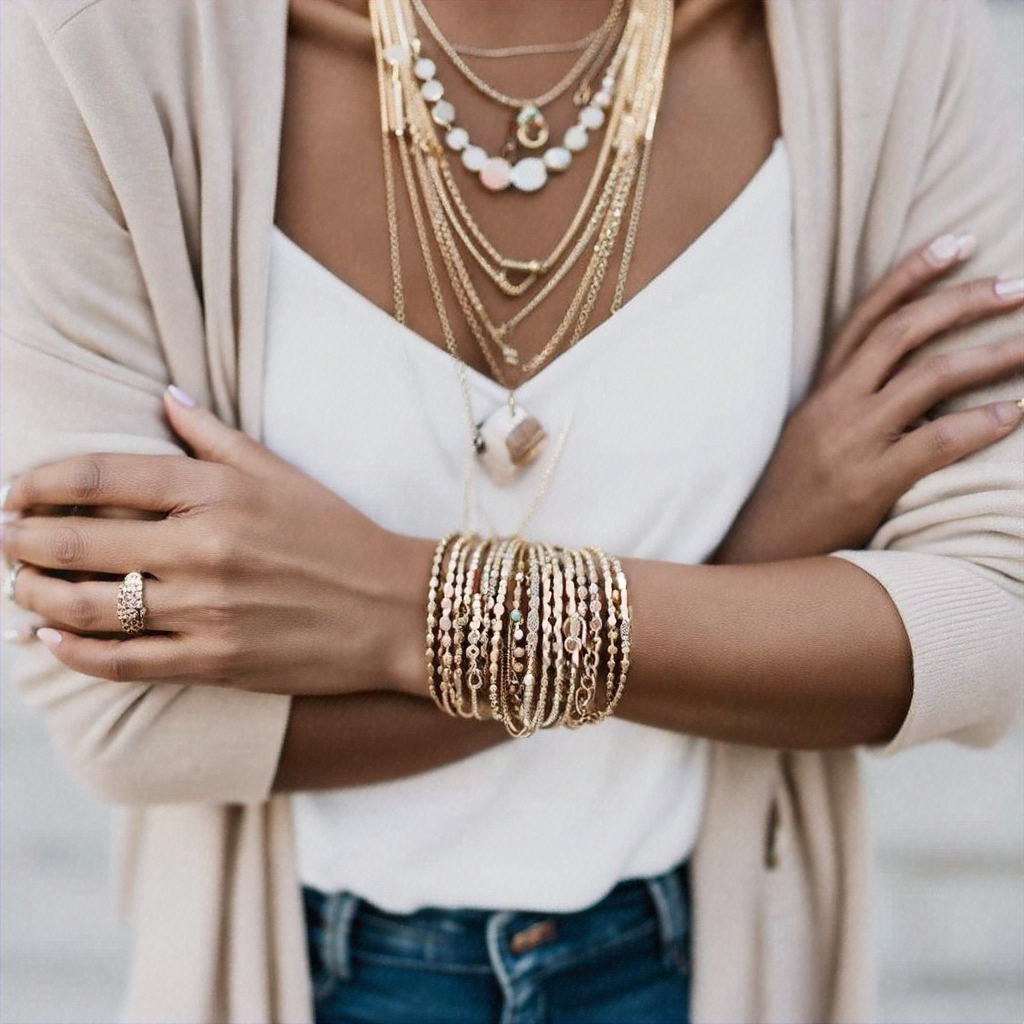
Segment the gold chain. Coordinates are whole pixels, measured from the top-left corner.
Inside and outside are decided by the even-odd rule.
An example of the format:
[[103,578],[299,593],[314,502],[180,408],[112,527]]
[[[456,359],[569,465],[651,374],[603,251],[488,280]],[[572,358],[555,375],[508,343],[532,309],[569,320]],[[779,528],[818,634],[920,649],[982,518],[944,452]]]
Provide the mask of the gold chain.
[[555,55],[580,51],[585,48],[602,29],[601,25],[578,39],[562,43],[545,43],[523,44],[497,48],[479,47],[451,42],[452,49],[461,56],[485,59],[496,59],[540,55]]
[[499,104],[516,109],[528,106],[543,107],[567,92],[574,82],[580,79],[594,56],[598,53],[605,38],[612,30],[623,8],[625,0],[614,0],[608,14],[583,52],[564,76],[549,89],[537,97],[521,98],[512,97],[497,90],[474,72],[440,30],[422,0],[411,0],[413,7],[434,40],[461,74],[479,91]]

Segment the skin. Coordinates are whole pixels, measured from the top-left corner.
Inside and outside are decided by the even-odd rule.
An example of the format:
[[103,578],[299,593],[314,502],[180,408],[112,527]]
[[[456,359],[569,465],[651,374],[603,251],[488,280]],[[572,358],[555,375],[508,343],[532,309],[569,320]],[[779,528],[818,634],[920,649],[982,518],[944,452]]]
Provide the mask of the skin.
[[[92,456],[41,468],[16,480],[4,506],[25,515],[4,527],[3,554],[30,564],[18,577],[17,600],[62,630],[45,638],[59,661],[99,678],[179,680],[296,694],[276,779],[278,790],[311,789],[395,778],[466,756],[503,738],[494,724],[448,720],[425,697],[422,647],[425,591],[434,541],[385,532],[331,492],[209,414],[166,398],[168,419],[197,457]],[[1021,371],[1020,339],[955,355],[948,361],[902,359],[948,328],[1017,308],[1021,299],[996,296],[991,279],[920,294],[958,261],[937,265],[918,251],[897,268],[849,315],[809,396],[789,419],[770,465],[709,566],[624,559],[635,623],[633,662],[619,715],[637,722],[728,741],[793,748],[822,748],[884,741],[899,729],[911,695],[911,656],[904,628],[886,592],[861,569],[824,553],[866,543],[898,496],[916,479],[1004,436],[1019,424],[1020,410],[1005,402],[914,424],[941,399]],[[764,159],[778,131],[774,81],[758,5],[695,2],[684,5],[669,68],[648,196],[627,295],[634,294],[724,210]],[[378,150],[371,146],[338,148],[340,140],[377,137],[372,57],[347,31],[333,34],[299,23],[291,41],[277,224],[313,256],[384,309],[391,305]],[[540,37],[570,38],[596,23],[587,5],[553,0],[531,8],[559,24],[540,27],[517,20],[524,9],[509,0],[439,6],[441,27],[462,42],[490,43]],[[523,245],[524,201],[531,203],[529,249],[554,241],[583,174],[533,196],[490,204],[466,187],[485,229],[509,252]],[[57,579],[51,570],[121,574],[145,563],[151,637],[116,639],[115,581]],[[428,342],[442,342],[417,259],[406,258],[409,325]],[[48,507],[129,508],[160,517],[148,522],[40,515]],[[555,300],[515,337],[524,354],[538,350],[564,304]],[[457,79],[450,74],[452,99],[468,123],[492,123]],[[417,253],[407,218],[402,218],[403,252]],[[483,373],[487,367],[467,343],[462,355]],[[347,201],[355,188],[367,201]]]

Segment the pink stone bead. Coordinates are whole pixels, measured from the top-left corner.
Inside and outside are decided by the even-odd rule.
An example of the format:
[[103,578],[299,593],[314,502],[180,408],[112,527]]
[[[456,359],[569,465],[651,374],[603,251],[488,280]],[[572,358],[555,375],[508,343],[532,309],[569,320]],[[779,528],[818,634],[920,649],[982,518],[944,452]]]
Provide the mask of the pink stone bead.
[[479,173],[481,183],[488,189],[494,191],[501,191],[509,186],[511,169],[509,163],[502,158],[492,157],[485,162]]

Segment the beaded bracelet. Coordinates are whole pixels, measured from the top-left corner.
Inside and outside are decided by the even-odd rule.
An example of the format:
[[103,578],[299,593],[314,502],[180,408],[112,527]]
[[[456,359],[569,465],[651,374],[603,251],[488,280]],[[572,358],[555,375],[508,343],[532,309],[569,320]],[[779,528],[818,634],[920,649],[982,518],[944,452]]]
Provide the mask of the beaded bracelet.
[[[603,720],[613,712],[624,692],[630,657],[631,621],[626,577],[620,561],[597,548],[572,549],[526,542],[517,537],[496,538],[451,534],[437,542],[427,594],[426,636],[427,688],[436,705],[449,715],[483,720],[491,717],[501,722],[511,736],[520,737],[560,724],[573,728]],[[600,695],[599,684],[603,673],[605,683]]]

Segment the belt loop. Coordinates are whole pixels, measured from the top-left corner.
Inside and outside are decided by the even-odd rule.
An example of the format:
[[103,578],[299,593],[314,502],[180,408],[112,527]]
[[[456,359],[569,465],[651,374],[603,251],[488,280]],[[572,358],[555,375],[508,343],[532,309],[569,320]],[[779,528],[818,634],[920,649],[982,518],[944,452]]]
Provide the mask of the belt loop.
[[663,962],[668,969],[684,967],[687,953],[689,930],[689,901],[688,870],[685,864],[661,876],[644,880],[654,904],[659,926]]
[[324,912],[326,936],[324,955],[326,965],[331,973],[340,980],[350,980],[352,973],[350,939],[354,917],[358,908],[359,898],[349,892],[336,892],[328,896]]

